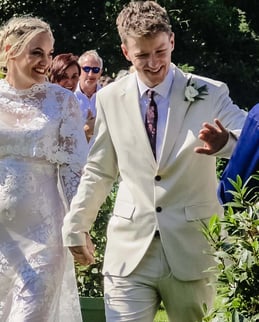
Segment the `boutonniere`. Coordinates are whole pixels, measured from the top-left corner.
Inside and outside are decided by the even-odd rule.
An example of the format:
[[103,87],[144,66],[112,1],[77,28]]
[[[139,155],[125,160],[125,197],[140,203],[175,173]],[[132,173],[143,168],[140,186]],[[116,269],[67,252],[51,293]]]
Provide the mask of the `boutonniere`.
[[208,91],[207,86],[206,84],[200,87],[197,87],[197,84],[191,79],[193,78],[189,78],[185,89],[185,101],[193,102],[197,100],[201,100],[205,99],[201,96],[208,95]]

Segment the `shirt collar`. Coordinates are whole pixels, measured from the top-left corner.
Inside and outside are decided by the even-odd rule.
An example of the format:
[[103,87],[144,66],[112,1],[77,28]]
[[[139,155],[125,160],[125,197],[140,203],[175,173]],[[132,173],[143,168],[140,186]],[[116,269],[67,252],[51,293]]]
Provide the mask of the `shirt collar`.
[[[87,97],[81,89],[80,86],[80,81],[79,83],[78,81],[77,86],[75,91],[79,92],[86,96]],[[96,91],[92,96],[92,97],[97,94],[95,93],[103,87],[101,85],[97,83]]]
[[[173,64],[172,68],[169,68],[169,70],[165,78],[161,83],[151,89],[153,90],[160,95],[165,98],[167,98],[169,95],[172,84],[174,79],[175,71],[175,67]],[[138,88],[139,88],[140,96],[141,98],[146,92],[146,91],[150,89],[150,88],[145,85],[140,79],[137,73],[136,73]]]

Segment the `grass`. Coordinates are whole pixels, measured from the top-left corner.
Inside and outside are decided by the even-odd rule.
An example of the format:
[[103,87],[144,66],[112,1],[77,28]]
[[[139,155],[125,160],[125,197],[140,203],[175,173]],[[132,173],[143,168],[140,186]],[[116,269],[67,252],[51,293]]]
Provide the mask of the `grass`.
[[160,308],[155,317],[155,318],[154,322],[168,322],[168,320],[167,315],[165,310],[161,309]]

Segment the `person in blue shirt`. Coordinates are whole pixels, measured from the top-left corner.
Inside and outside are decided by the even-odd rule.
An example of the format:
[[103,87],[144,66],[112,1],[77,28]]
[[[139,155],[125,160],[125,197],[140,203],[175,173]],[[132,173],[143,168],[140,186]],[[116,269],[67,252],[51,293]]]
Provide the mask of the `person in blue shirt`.
[[[235,190],[230,180],[231,179],[235,181],[237,180],[237,175],[239,175],[242,180],[243,185],[246,183],[249,193],[244,198],[249,199],[256,200],[256,193],[259,193],[259,181],[252,177],[259,169],[259,102],[250,110],[247,117],[243,128],[237,144],[229,161],[222,175],[218,189],[218,195],[219,201],[223,204],[233,201],[234,195],[230,192]],[[249,179],[249,182],[245,182]]]

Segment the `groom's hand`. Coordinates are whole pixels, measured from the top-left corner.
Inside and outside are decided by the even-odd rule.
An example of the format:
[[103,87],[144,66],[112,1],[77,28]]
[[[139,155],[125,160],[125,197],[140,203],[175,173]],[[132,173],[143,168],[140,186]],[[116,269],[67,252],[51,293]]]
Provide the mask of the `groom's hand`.
[[218,119],[214,119],[215,125],[213,125],[209,123],[203,123],[203,126],[199,133],[198,138],[204,142],[203,146],[201,147],[197,147],[193,150],[197,153],[211,155],[217,152],[224,147],[224,146],[227,142],[229,137],[229,133],[224,127]]
[[88,233],[86,233],[86,245],[80,246],[70,246],[69,248],[75,260],[79,263],[83,265],[87,265],[94,264],[95,262],[94,255],[95,247],[91,240],[91,239]]

